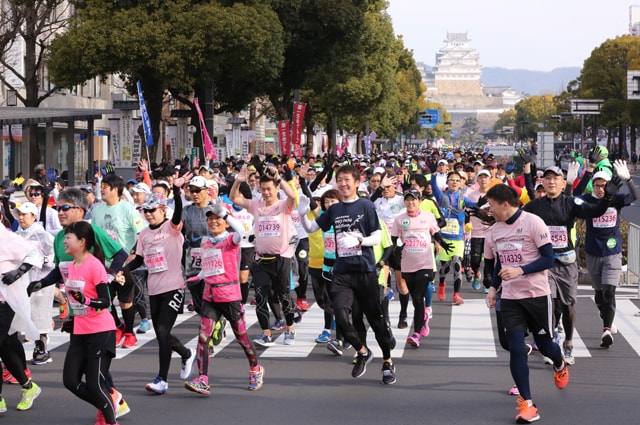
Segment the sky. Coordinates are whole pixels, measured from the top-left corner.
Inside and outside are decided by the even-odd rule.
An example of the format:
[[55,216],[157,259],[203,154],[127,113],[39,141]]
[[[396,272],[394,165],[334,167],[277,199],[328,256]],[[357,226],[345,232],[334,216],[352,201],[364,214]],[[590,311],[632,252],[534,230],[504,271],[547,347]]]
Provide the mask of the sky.
[[387,10],[392,19],[396,35],[402,35],[405,47],[414,51],[414,60],[434,66],[436,52],[444,46],[447,32],[467,33],[471,41],[470,45],[479,53],[481,66],[546,71],[561,67],[581,67],[593,50],[607,40],[629,33],[629,5],[640,5],[640,0],[536,0],[532,1],[514,0],[388,0],[389,6]]

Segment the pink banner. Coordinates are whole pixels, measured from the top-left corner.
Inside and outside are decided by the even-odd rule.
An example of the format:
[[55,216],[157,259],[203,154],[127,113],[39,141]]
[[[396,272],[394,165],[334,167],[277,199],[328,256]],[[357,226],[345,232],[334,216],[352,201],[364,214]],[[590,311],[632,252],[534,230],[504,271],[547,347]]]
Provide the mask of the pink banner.
[[290,130],[290,125],[289,121],[278,121],[277,125],[279,142],[280,142],[281,152],[282,155],[289,155],[289,150],[290,142],[289,138]]
[[306,108],[306,104],[299,102],[294,102],[293,114],[292,127],[292,140],[294,151],[294,157],[302,157],[301,142],[301,138],[304,122],[304,116]]
[[217,159],[217,153],[214,147],[206,128],[204,120],[203,115],[199,106],[198,99],[194,97],[194,105],[199,118],[201,129],[204,150],[205,154],[205,158],[210,159]]

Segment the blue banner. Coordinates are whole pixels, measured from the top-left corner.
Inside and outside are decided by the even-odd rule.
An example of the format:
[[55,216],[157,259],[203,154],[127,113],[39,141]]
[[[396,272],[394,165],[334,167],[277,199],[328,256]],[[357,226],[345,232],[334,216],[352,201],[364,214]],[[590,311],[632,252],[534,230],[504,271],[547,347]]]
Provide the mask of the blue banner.
[[146,146],[154,146],[151,124],[150,119],[145,103],[143,95],[140,81],[137,81],[137,87],[138,93],[143,126],[144,130]]

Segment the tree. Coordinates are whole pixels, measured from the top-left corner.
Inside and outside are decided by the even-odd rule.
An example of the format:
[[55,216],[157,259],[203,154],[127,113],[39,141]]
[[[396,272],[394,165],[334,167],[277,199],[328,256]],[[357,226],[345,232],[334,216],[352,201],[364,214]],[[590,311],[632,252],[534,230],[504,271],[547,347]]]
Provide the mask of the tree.
[[[261,93],[260,87],[278,75],[283,61],[283,48],[282,33],[277,17],[268,6],[254,1],[249,4],[233,3],[227,6],[216,3],[191,0],[157,0],[106,2],[99,0],[87,0],[80,3],[76,19],[72,20],[68,31],[54,40],[48,60],[52,80],[60,87],[72,87],[98,75],[105,78],[112,73],[122,77],[129,92],[135,94],[135,82],[141,80],[152,123],[159,123],[164,93],[166,89],[189,104],[193,92],[202,96],[205,90],[215,86],[216,97],[224,107],[239,110]],[[158,126],[154,124],[154,140],[158,137]],[[218,79],[224,84],[215,84]]]

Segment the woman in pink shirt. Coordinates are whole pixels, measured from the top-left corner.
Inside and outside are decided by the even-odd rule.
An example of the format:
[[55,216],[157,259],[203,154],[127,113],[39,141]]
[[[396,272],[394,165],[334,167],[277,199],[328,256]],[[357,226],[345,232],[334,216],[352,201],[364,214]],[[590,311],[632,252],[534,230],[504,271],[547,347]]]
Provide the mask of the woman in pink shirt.
[[[104,256],[100,246],[96,243],[93,229],[88,222],[81,221],[69,225],[65,230],[64,244],[66,253],[75,259],[69,267],[66,286],[70,306],[73,312],[73,327],[63,369],[63,382],[65,387],[80,398],[98,408],[96,424],[116,424],[114,405],[109,390],[101,377],[107,376],[111,361],[116,352],[115,341],[115,322],[109,310],[111,305],[108,287],[108,279],[104,264]],[[84,374],[85,381],[81,380]]]

